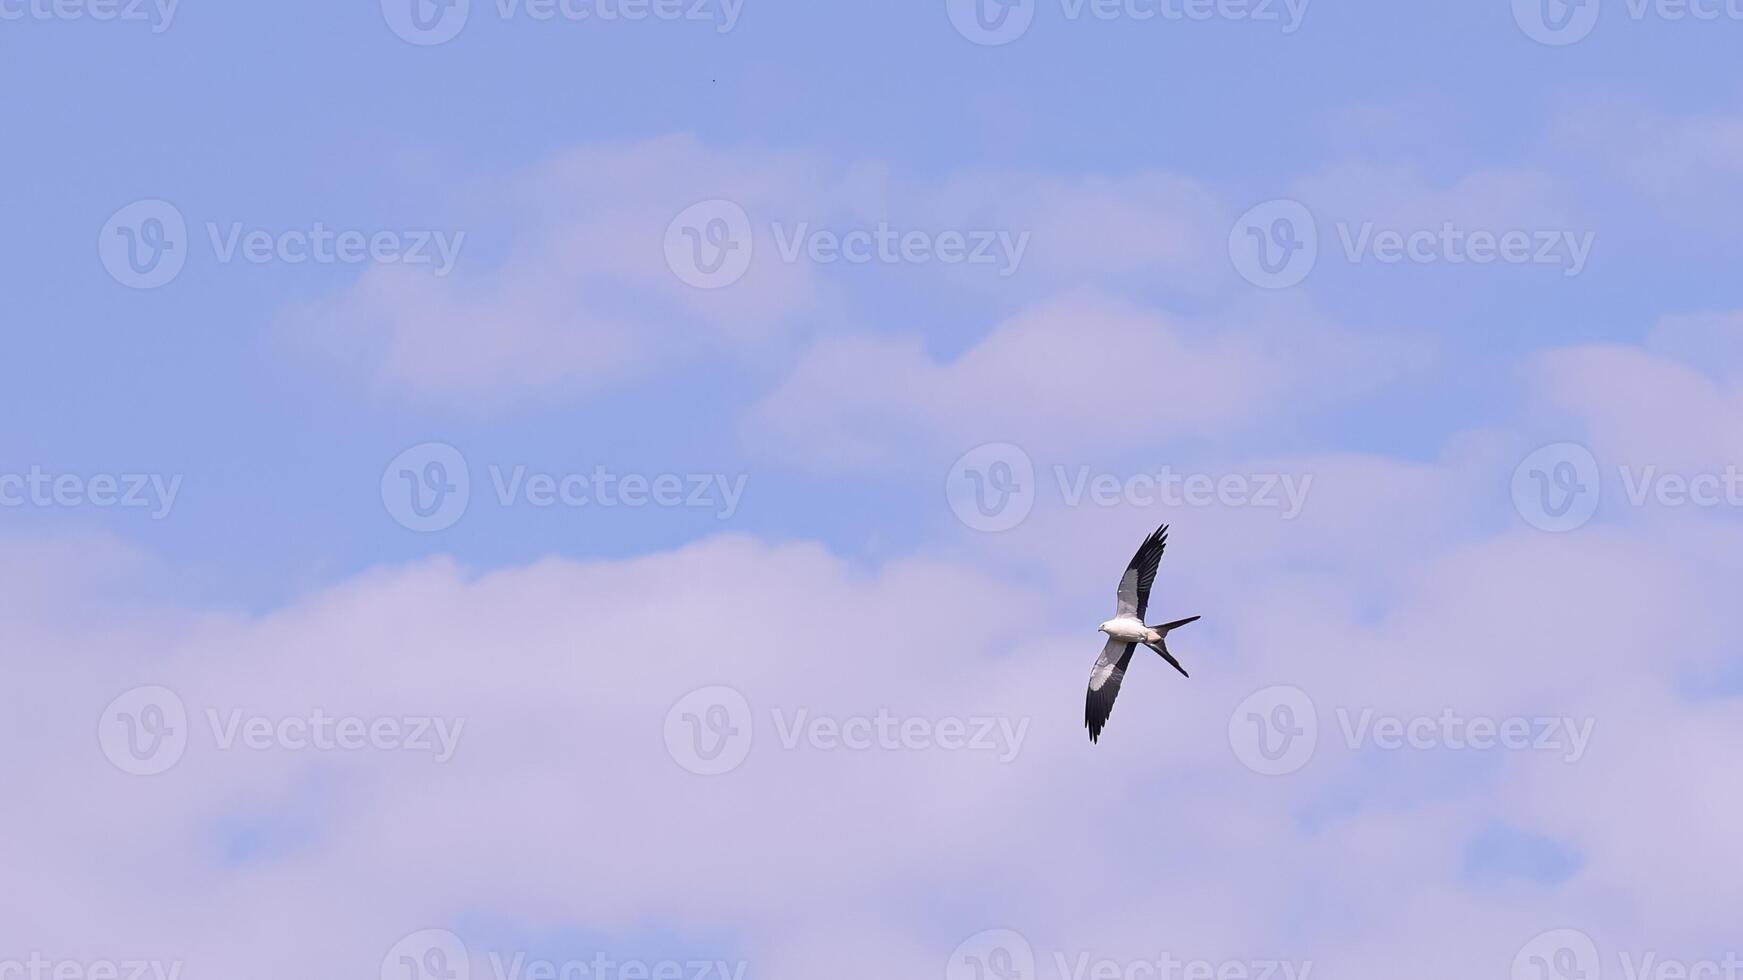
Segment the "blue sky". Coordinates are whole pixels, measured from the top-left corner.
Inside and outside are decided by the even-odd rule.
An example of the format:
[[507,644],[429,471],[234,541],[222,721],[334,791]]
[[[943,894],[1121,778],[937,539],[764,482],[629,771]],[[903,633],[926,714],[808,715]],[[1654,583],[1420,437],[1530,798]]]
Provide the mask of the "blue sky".
[[[911,181],[982,171],[1115,176],[1158,170],[1201,176],[1236,206],[1286,194],[1300,177],[1358,158],[1409,169],[1440,185],[1474,169],[1542,168],[1582,188],[1583,217],[1601,230],[1590,273],[1571,282],[1509,269],[1472,277],[1443,269],[1331,268],[1315,282],[1315,304],[1359,330],[1411,330],[1433,337],[1458,375],[1397,396],[1398,425],[1350,417],[1304,437],[1311,448],[1378,448],[1423,456],[1454,426],[1485,422],[1499,359],[1575,339],[1637,340],[1662,311],[1661,291],[1693,310],[1722,306],[1728,241],[1722,229],[1695,242],[1630,207],[1605,204],[1590,156],[1545,135],[1563,115],[1629,106],[1696,116],[1721,111],[1738,93],[1726,56],[1732,24],[1632,22],[1619,7],[1581,44],[1549,49],[1526,38],[1502,3],[1407,9],[1381,2],[1310,6],[1298,32],[1247,22],[1067,21],[1059,4],[1042,4],[1031,31],[1011,45],[982,49],[956,34],[940,5],[752,4],[725,36],[706,23],[613,24],[502,20],[484,3],[453,42],[430,49],[401,43],[372,5],[312,3],[291,17],[241,6],[184,5],[161,35],[142,23],[15,21],[1,38],[8,89],[49,93],[6,101],[4,125],[13,134],[3,256],[15,344],[4,386],[16,458],[87,470],[124,463],[191,476],[174,528],[117,527],[189,560],[220,562],[245,603],[310,584],[294,572],[303,563],[353,570],[378,557],[418,553],[353,488],[399,445],[429,436],[523,454],[547,446],[625,466],[712,457],[722,466],[767,466],[734,451],[731,409],[757,393],[759,380],[694,369],[626,397],[636,424],[581,394],[539,411],[477,423],[449,406],[421,412],[355,397],[274,347],[265,328],[284,305],[333,292],[355,268],[220,266],[200,259],[169,289],[140,294],[117,286],[91,258],[91,239],[112,211],[138,198],[168,198],[194,219],[265,227],[464,228],[471,259],[500,247],[511,230],[467,199],[569,147],[686,133],[719,147],[801,148],[843,165],[876,163]],[[995,295],[968,302],[872,274],[851,282],[858,328],[915,331],[940,353],[960,350],[1013,308]],[[857,550],[876,530],[808,500],[858,498],[860,488],[783,471],[759,482],[744,519],[760,531],[817,537]],[[697,533],[670,518],[561,534],[529,517],[446,546],[487,559],[543,552],[620,554]],[[237,545],[264,557],[243,573],[230,560]],[[1172,307],[1197,300],[1138,286]],[[911,499],[898,485],[878,495]]]
[[[597,948],[747,958],[751,978],[812,975],[847,958],[889,973],[942,969],[987,929],[1014,929],[1042,960],[1087,949],[1125,963],[1163,947],[1225,964],[1287,955],[1344,976],[1408,962],[1419,975],[1501,975],[1551,928],[1577,926],[1602,955],[1720,956],[1736,850],[1718,817],[1743,788],[1716,772],[1736,731],[1735,589],[1743,415],[1741,8],[1666,0],[1304,3],[1297,28],[1183,0],[921,0],[905,3],[685,0],[698,18],[602,20],[619,2],[569,0],[551,21],[507,0],[476,0],[451,40],[413,44],[394,30],[415,0],[265,6],[181,0],[166,21],[93,18],[103,0],[0,0],[0,323],[0,581],[11,698],[12,781],[141,813],[116,846],[149,856],[115,875],[79,852],[96,828],[0,813],[34,872],[70,871],[65,888],[43,887],[0,963],[46,947],[88,963],[155,943],[194,980],[248,966],[250,928],[213,942],[200,923],[279,909],[325,939],[282,953],[272,969],[366,970],[401,936],[439,928],[489,947],[560,959]],[[1190,684],[1141,668],[1094,756],[1075,726],[1108,587],[1138,539],[1172,521],[1168,610],[1194,614]],[[466,718],[466,751],[436,770],[392,752],[202,744],[205,707],[285,718],[309,711]],[[775,745],[797,710],[841,721],[885,709],[936,722],[987,717],[1035,725],[1011,767],[946,747]],[[1393,749],[1351,717],[1592,721],[1591,755],[1557,761],[1523,745],[1470,749],[1444,726]],[[316,232],[453,245],[453,264],[226,258],[224,236]],[[126,692],[165,687],[187,711],[188,759],[145,778],[91,748],[147,716]],[[702,503],[566,506],[495,494],[600,473],[671,483]],[[1236,731],[1304,691],[1317,706],[1319,748],[1270,777]],[[1242,250],[1284,207],[1310,216],[1318,260],[1287,282],[1265,281]],[[918,233],[934,257],[855,263],[782,256],[782,241],[870,232]],[[742,769],[700,776],[672,733],[726,716],[758,733]],[[185,224],[179,273],[135,289],[113,261],[166,212]],[[67,926],[52,917],[143,881],[174,882],[164,910],[104,946],[109,903]],[[453,479],[466,467],[464,513],[421,529],[399,488]],[[684,250],[722,228],[750,259],[742,273],[696,286]],[[1009,43],[982,45],[952,22],[976,2],[1032,23]],[[1138,850],[1082,866],[1088,839],[1067,800],[1080,800]],[[949,235],[1023,244],[1007,268],[938,258]],[[162,509],[97,504],[98,479],[176,487]],[[1515,260],[1461,261],[1472,233],[1528,243]],[[78,479],[67,501],[7,497],[30,476]],[[1016,473],[1020,507],[973,513],[974,494]],[[1084,888],[1132,911],[1099,918],[1064,901]],[[1217,488],[1202,501],[1157,495],[1171,474]],[[1445,916],[1474,916],[1467,944],[1443,936]],[[678,707],[723,687],[722,714]],[[1423,251],[1386,261],[1388,231]],[[1650,802],[1699,800],[1673,821]],[[328,919],[308,898],[347,891]],[[1295,486],[1300,512],[1262,501]],[[1108,477],[1108,501],[1076,493]]]

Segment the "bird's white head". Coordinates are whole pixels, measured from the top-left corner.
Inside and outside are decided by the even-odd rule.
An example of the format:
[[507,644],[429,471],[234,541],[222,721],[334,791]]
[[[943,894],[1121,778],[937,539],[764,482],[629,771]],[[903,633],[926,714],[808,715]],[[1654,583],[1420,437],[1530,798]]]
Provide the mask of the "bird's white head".
[[1112,620],[1101,623],[1098,628],[1098,632],[1109,633]]

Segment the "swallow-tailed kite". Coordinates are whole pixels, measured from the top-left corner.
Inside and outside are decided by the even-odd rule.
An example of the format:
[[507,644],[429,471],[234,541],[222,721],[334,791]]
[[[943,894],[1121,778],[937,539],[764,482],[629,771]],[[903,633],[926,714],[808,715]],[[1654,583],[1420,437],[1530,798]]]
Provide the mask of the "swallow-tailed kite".
[[1157,626],[1146,626],[1144,621],[1158,564],[1166,545],[1168,526],[1164,524],[1145,540],[1131,560],[1118,586],[1116,616],[1100,625],[1098,631],[1107,634],[1108,640],[1092,671],[1086,699],[1085,724],[1093,743],[1098,739],[1109,715],[1136,646],[1142,644],[1153,650],[1184,675],[1190,676],[1166,648],[1165,638],[1171,630],[1198,620],[1196,616]]

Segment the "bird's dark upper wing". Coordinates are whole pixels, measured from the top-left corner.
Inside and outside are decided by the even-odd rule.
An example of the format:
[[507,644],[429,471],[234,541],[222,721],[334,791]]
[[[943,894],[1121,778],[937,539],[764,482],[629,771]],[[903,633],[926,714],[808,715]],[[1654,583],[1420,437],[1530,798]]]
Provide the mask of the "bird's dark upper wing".
[[1146,614],[1152,586],[1160,559],[1166,546],[1168,526],[1164,524],[1145,540],[1132,559],[1120,581],[1117,597],[1117,616],[1142,620]]
[[1093,743],[1097,740],[1111,712],[1127,667],[1133,655],[1135,645],[1110,638],[1092,670],[1086,697],[1085,724]]

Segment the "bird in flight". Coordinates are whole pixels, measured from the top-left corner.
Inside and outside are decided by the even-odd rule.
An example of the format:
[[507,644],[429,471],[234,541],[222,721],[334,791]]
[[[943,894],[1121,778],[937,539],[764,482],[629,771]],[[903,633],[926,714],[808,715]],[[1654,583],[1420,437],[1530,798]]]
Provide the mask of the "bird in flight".
[[1085,705],[1085,723],[1092,743],[1097,741],[1110,713],[1136,646],[1140,643],[1153,650],[1185,676],[1190,676],[1165,646],[1165,638],[1171,630],[1199,620],[1198,615],[1157,626],[1146,626],[1144,621],[1157,568],[1167,542],[1168,525],[1162,525],[1144,541],[1125,570],[1118,586],[1116,616],[1100,625],[1098,631],[1107,634],[1108,640],[1091,673]]

